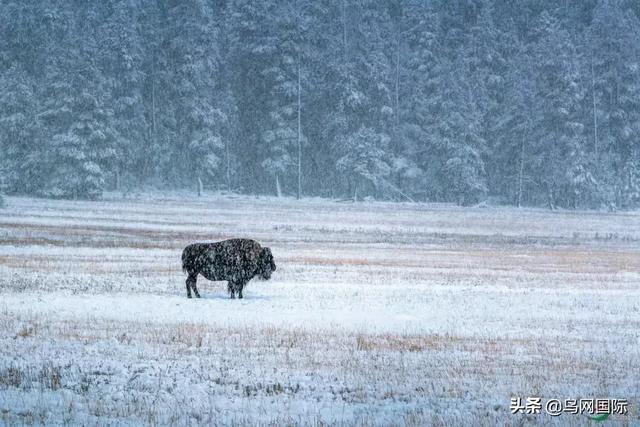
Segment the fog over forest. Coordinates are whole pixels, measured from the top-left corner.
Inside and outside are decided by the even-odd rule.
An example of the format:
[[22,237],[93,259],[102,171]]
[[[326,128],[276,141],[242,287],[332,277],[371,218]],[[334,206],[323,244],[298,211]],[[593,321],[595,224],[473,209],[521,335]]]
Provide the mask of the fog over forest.
[[316,196],[342,199],[447,202],[468,205],[483,203],[569,208],[628,209],[640,207],[640,2],[629,0],[446,0],[424,1],[268,0],[172,1],[112,0],[98,1],[8,0],[0,1],[0,192],[60,198],[98,198],[106,191],[130,191],[147,187],[303,197]]

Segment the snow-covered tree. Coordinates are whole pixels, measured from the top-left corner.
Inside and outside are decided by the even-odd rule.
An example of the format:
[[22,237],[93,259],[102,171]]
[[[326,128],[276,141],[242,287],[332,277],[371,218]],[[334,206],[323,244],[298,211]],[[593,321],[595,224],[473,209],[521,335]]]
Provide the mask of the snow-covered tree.
[[602,196],[608,204],[624,207],[637,203],[638,186],[637,175],[637,154],[640,149],[640,143],[637,136],[640,131],[640,20],[618,1],[600,0],[593,11],[593,18],[588,35],[589,45],[587,50],[589,57],[591,100],[590,106],[592,151],[596,162],[596,174],[602,178]]
[[[591,172],[591,166],[587,150],[587,139],[582,115],[585,98],[585,88],[579,72],[579,58],[577,50],[567,31],[562,28],[559,21],[547,13],[543,13],[539,20],[536,59],[540,105],[543,110],[542,120],[537,126],[534,154],[537,168],[542,172],[538,178],[539,185],[547,191],[547,202],[551,208],[560,203],[574,207],[593,196],[596,184]],[[547,54],[554,49],[554,55]]]
[[387,135],[381,134],[370,128],[362,127],[340,141],[342,155],[338,160],[336,166],[338,170],[344,173],[353,185],[353,197],[356,201],[360,194],[365,194],[371,191],[379,192],[383,191],[390,172],[390,166],[387,159],[389,140]]
[[33,125],[36,104],[37,100],[29,81],[20,77],[19,73],[14,68],[0,78],[0,127],[0,173],[0,191],[18,192],[25,191],[32,191],[35,183],[30,183],[35,162],[38,160],[32,157],[35,150],[35,129]]
[[411,1],[286,0],[170,1],[144,2],[123,0],[71,3],[6,0],[0,4],[0,191],[67,197],[98,197],[103,190],[147,184],[171,187],[225,189],[253,193],[274,193],[336,197],[371,196],[387,199],[447,201],[470,205],[487,197],[507,204],[540,206],[634,208],[639,206],[640,60],[640,8],[631,1],[591,0],[585,2],[468,0],[421,2]]
[[301,183],[301,167],[302,149],[305,139],[301,124],[302,104],[302,74],[308,62],[308,52],[305,37],[306,16],[303,9],[299,7],[299,2],[283,2],[273,11],[277,17],[270,34],[275,40],[275,48],[273,60],[262,74],[270,90],[269,113],[266,119],[266,125],[262,135],[265,156],[262,165],[270,176],[274,177],[277,195],[281,195],[283,182],[288,182],[293,187]]

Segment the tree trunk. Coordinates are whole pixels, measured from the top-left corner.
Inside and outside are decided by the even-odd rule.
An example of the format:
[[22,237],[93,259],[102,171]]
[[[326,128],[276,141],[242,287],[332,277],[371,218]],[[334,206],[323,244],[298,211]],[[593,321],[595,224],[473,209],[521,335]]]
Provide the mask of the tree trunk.
[[[343,52],[343,60],[340,68],[343,72],[341,76],[340,76],[343,80],[342,84],[349,80],[349,68],[347,58],[348,58],[347,47],[347,0],[342,0],[342,27],[343,32],[342,36]],[[346,134],[349,127],[350,118],[348,114],[347,108],[342,107],[344,108],[340,108],[340,114],[342,117],[343,121],[338,132],[342,132],[342,134]]]
[[201,197],[203,192],[203,184],[201,179],[198,175],[197,180],[197,187],[198,197]]
[[[156,148],[157,140],[157,135],[156,112],[156,102],[155,79],[155,55],[152,61],[152,123],[152,142],[153,150],[157,149]],[[146,160],[148,156],[143,156]],[[149,161],[147,160],[145,163]]]
[[593,116],[594,126],[594,150],[596,167],[597,169],[598,163],[599,150],[598,137],[598,133],[597,114],[596,105],[595,82],[595,78],[593,64],[593,60],[591,60],[591,67],[592,89]]
[[302,192],[301,189],[301,182],[302,170],[301,166],[302,152],[301,129],[301,58],[300,51],[298,51],[298,90],[297,105],[298,109],[297,116],[297,164],[298,168],[297,173],[297,199],[300,200]]
[[354,202],[357,202],[358,200],[358,180],[356,177],[354,184],[354,197],[353,195]]
[[276,172],[275,179],[276,189],[276,193],[278,198],[282,197],[282,193],[281,186],[279,178],[279,176]]
[[230,167],[230,156],[229,143],[228,138],[225,138],[225,146],[226,168],[226,177],[227,191],[231,193],[231,188]]
[[400,69],[400,36],[399,33],[397,37],[396,51],[396,55],[395,90],[395,118],[396,134],[396,138],[398,137],[398,133],[400,120],[399,113],[399,91],[400,79],[399,75]]
[[343,65],[347,64],[346,59],[347,61],[347,28],[346,5],[346,0],[342,0],[342,11],[343,41]]
[[518,181],[519,179],[518,186],[518,194],[517,207],[521,207],[522,203],[523,187],[524,161],[525,161],[525,137],[523,134],[521,144],[520,163]]

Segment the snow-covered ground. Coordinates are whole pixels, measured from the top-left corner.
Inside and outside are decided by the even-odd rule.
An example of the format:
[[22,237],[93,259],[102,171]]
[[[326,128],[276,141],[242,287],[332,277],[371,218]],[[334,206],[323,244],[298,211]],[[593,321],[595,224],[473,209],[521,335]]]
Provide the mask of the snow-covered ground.
[[[350,425],[506,425],[537,424],[582,425],[589,421],[579,415],[510,415],[510,397],[575,398],[623,398],[631,401],[629,415],[612,419],[640,425],[640,213],[555,212],[504,208],[461,208],[443,205],[337,202],[227,196],[190,197],[155,193],[126,200],[114,195],[101,202],[72,202],[10,197],[0,215],[0,424],[91,425],[331,424]],[[242,300],[228,300],[224,283],[198,280],[203,299],[187,300],[180,255],[185,244],[241,236],[254,238],[271,247],[278,267],[270,281],[251,281]]]

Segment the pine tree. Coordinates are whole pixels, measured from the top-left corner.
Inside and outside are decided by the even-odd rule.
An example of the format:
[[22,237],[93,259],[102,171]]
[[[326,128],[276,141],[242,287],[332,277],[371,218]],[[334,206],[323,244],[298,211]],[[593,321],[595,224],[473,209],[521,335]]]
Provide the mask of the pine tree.
[[517,53],[512,56],[504,81],[503,99],[498,107],[491,131],[493,135],[492,143],[489,153],[489,174],[491,178],[492,192],[502,197],[504,202],[520,207],[527,204],[535,204],[538,200],[537,170],[534,166],[533,141],[536,136],[536,130],[544,126],[541,109],[538,108],[539,100],[536,80],[531,78],[531,70],[535,69],[535,61],[530,49],[525,43],[518,41],[513,43]]
[[272,63],[262,72],[270,91],[268,106],[270,112],[266,120],[265,130],[262,134],[262,141],[265,145],[264,150],[266,158],[261,162],[267,173],[275,179],[277,195],[281,195],[283,183],[287,182],[293,187],[297,187],[299,169],[301,158],[301,153],[305,138],[298,120],[301,114],[301,98],[303,63],[307,58],[303,27],[306,17],[298,2],[284,2],[277,5],[271,34],[277,47],[272,53]]
[[35,130],[33,126],[36,102],[35,95],[31,86],[31,82],[13,68],[0,76],[0,138],[0,184],[0,191],[19,192],[27,192],[33,189],[34,182],[29,182],[34,160],[32,153],[36,150],[34,142]]
[[196,1],[180,3],[168,10],[169,17],[172,24],[167,48],[174,81],[172,94],[174,101],[175,126],[174,130],[179,142],[175,147],[174,170],[175,176],[187,185],[190,181],[201,187],[202,182],[215,183],[221,174],[224,155],[224,145],[221,138],[222,130],[226,125],[227,118],[225,114],[218,106],[218,100],[222,94],[219,81],[219,51],[217,23],[213,19],[213,13],[209,5]]
[[98,56],[111,78],[106,81],[110,107],[113,112],[109,126],[115,137],[113,162],[105,166],[105,173],[109,174],[110,188],[120,189],[123,178],[128,186],[140,182],[143,178],[144,169],[142,159],[149,155],[148,151],[146,130],[148,126],[145,115],[143,100],[144,79],[143,64],[144,55],[140,24],[140,10],[126,0],[114,0],[103,5],[109,11],[97,17],[95,24],[100,30],[100,37],[104,48],[99,50]]
[[272,1],[258,2],[243,0],[234,0],[227,3],[228,46],[229,56],[228,64],[231,69],[229,76],[231,82],[230,86],[235,98],[237,124],[236,137],[238,143],[234,145],[232,155],[237,156],[239,175],[237,179],[239,187],[245,191],[266,192],[273,192],[273,175],[269,174],[261,164],[265,160],[268,146],[264,143],[264,132],[268,127],[270,108],[270,96],[272,87],[264,72],[273,65],[276,46],[271,21],[275,5]]
[[[543,13],[538,24],[539,38],[537,43],[536,62],[538,66],[538,95],[544,112],[535,147],[537,166],[541,172],[539,179],[540,187],[547,191],[547,200],[550,208],[554,208],[558,203],[574,207],[590,201],[596,188],[596,183],[591,173],[591,167],[586,150],[585,126],[582,122],[583,103],[585,99],[584,85],[580,78],[578,66],[580,58],[568,32],[561,27],[559,22],[547,13]],[[549,51],[555,51],[555,55],[548,55]]]
[[[504,173],[511,173],[510,167],[520,163],[521,150],[517,149],[514,157],[507,157],[503,151],[507,147],[499,146],[506,142],[502,136],[508,135],[509,143],[521,148],[515,141],[522,141],[521,137],[511,140],[513,136],[511,127],[516,123],[505,124],[509,116],[521,114],[530,110],[525,103],[521,103],[514,109],[512,103],[516,98],[511,98],[507,94],[520,98],[522,90],[527,91],[521,79],[530,80],[515,61],[510,63],[507,58],[514,58],[519,53],[516,49],[518,42],[512,33],[498,28],[494,20],[495,9],[491,1],[484,1],[476,19],[471,27],[465,43],[464,61],[467,65],[469,72],[469,81],[473,99],[479,114],[481,123],[479,132],[486,145],[482,151],[482,157],[486,167],[486,175],[487,191],[492,195],[500,195],[502,191],[513,190],[513,176],[507,177]],[[508,81],[510,68],[520,74],[519,79]],[[494,162],[495,157],[502,157],[505,162]],[[527,61],[527,58],[518,57],[516,61]],[[521,172],[518,167],[517,176]],[[515,89],[512,93],[509,89]]]
[[37,116],[38,148],[33,154],[38,160],[31,172],[38,177],[35,192],[44,196],[67,198],[98,198],[104,189],[105,166],[113,161],[115,137],[107,125],[111,112],[104,105],[105,93],[104,77],[91,58],[95,51],[89,40],[92,32],[89,5],[75,10],[65,9],[58,10],[50,17],[48,30],[52,36],[49,47],[54,53],[47,57],[43,77],[45,90],[42,94],[44,100],[41,111]]
[[404,8],[404,20],[406,28],[401,33],[402,41],[401,46],[402,52],[401,71],[402,81],[407,83],[401,85],[399,95],[402,100],[398,113],[398,127],[397,136],[399,145],[393,165],[393,170],[397,184],[421,200],[431,193],[428,189],[434,184],[428,179],[426,172],[430,155],[428,150],[429,138],[428,127],[434,111],[430,102],[436,89],[441,83],[437,65],[438,53],[438,35],[439,17],[436,11],[424,4],[409,4]]
[[487,190],[485,169],[483,155],[486,149],[486,143],[481,132],[481,111],[476,104],[470,84],[468,67],[460,57],[450,60],[440,60],[433,71],[434,78],[431,95],[428,100],[426,109],[429,113],[427,123],[424,127],[427,137],[423,155],[424,163],[422,167],[427,173],[427,195],[432,200],[453,202],[464,205],[476,203],[485,197]]
[[592,107],[591,111],[593,119],[592,135],[593,151],[597,169],[597,175],[602,177],[603,184],[601,194],[608,204],[627,208],[637,202],[638,185],[637,176],[637,154],[640,150],[638,140],[635,136],[640,130],[640,76],[638,75],[640,51],[640,22],[636,15],[622,8],[621,2],[600,0],[594,11],[589,33]]
[[390,173],[390,168],[387,161],[389,138],[370,128],[361,127],[358,131],[343,138],[340,142],[342,156],[338,159],[336,166],[339,170],[345,173],[354,184],[353,189],[353,197],[356,202],[360,195],[384,189],[386,180]]
[[[339,90],[337,113],[333,117],[334,131],[337,135],[333,149],[338,155],[336,163],[339,172],[347,171],[346,180],[349,194],[365,191],[388,197],[388,183],[389,165],[393,160],[390,137],[393,131],[393,72],[392,49],[393,43],[387,44],[392,33],[392,22],[388,9],[375,2],[367,1],[344,9],[342,19],[350,21],[347,35],[343,38],[344,62],[339,72],[342,78],[335,89]],[[358,150],[350,161],[343,155],[345,146],[355,149],[368,145],[362,139],[366,137],[372,140],[368,143],[374,150],[370,171],[365,173],[362,167],[356,168],[345,167],[345,164],[354,164],[355,159],[363,159]],[[361,181],[364,176],[366,184]]]

